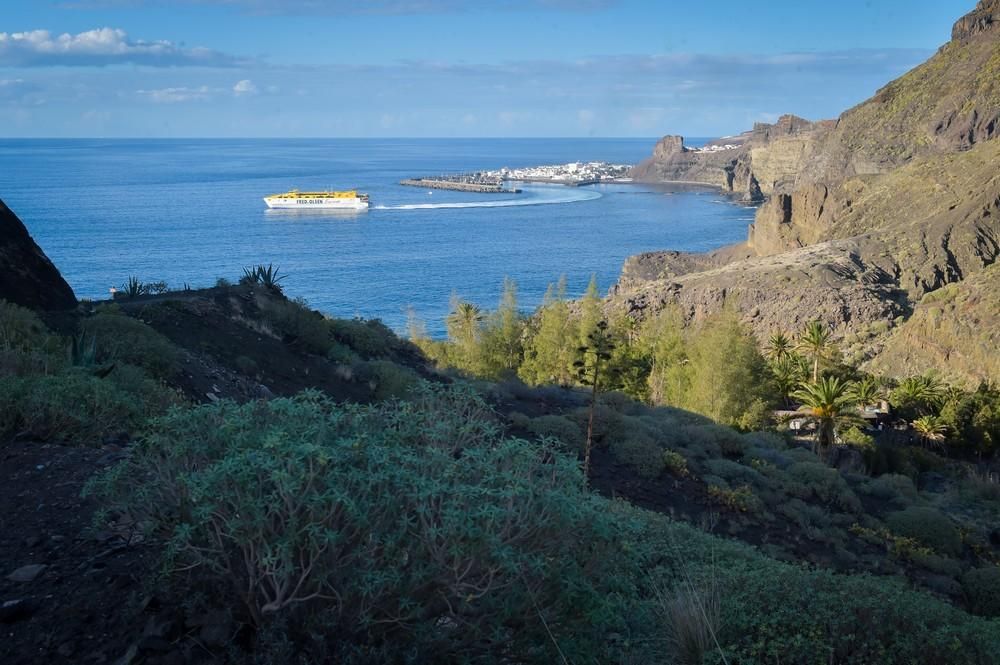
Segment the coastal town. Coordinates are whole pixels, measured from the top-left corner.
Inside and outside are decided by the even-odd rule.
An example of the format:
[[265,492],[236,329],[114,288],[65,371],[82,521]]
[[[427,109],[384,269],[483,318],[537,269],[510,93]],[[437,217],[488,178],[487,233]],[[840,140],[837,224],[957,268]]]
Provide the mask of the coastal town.
[[506,182],[528,182],[558,184],[570,186],[581,186],[606,182],[628,183],[632,181],[630,174],[632,165],[596,161],[594,162],[574,162],[563,164],[516,168],[505,168],[462,174],[453,174],[407,179],[400,182],[401,185],[491,193],[515,193],[519,191],[505,186]]

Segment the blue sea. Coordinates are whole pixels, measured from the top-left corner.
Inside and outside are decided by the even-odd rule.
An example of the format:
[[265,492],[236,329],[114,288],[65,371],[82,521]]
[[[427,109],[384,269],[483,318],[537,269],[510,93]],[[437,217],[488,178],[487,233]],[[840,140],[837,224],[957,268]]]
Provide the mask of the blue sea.
[[[441,335],[452,293],[487,308],[495,307],[505,275],[518,282],[520,306],[529,311],[540,303],[548,284],[565,274],[571,296],[581,294],[594,273],[603,292],[614,283],[627,256],[658,249],[704,251],[744,239],[754,210],[733,204],[714,191],[674,192],[648,185],[613,184],[574,188],[546,185],[524,186],[521,194],[474,194],[398,186],[402,178],[577,161],[639,162],[650,154],[656,139],[628,139],[27,140],[0,140],[0,197],[17,213],[81,298],[103,298],[133,275],[144,281],[166,281],[172,288],[212,286],[220,276],[236,282],[244,266],[272,263],[281,267],[286,292],[333,316],[378,318],[403,331],[411,307],[433,335]],[[371,195],[372,210],[355,214],[266,210],[262,196],[291,189],[356,188]]]

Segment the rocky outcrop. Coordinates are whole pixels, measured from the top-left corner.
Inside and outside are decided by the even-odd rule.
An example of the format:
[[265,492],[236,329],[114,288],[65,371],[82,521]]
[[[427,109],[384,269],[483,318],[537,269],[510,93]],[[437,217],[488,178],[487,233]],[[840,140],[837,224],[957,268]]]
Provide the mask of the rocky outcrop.
[[[863,240],[828,242],[804,248],[794,253],[738,259],[725,264],[689,272],[670,268],[678,258],[657,253],[630,259],[632,271],[612,289],[607,305],[609,309],[628,312],[632,317],[643,318],[671,304],[679,306],[686,318],[695,322],[730,306],[762,339],[777,331],[787,332],[798,330],[809,320],[820,318],[841,337],[877,321],[889,323],[906,313],[905,301],[891,274],[873,260],[879,254],[877,249]],[[643,280],[635,265],[645,263],[646,275],[655,276],[657,260],[661,262],[660,272],[673,272],[672,276]],[[682,266],[696,265],[698,260],[683,256]]]
[[76,299],[72,290],[52,263],[33,240],[22,222],[4,203],[0,201],[0,294],[0,298],[36,310],[66,310],[76,307]]
[[968,39],[986,31],[993,30],[1000,26],[1000,0],[981,0],[974,10],[960,19],[954,24],[951,35],[953,41]]
[[684,145],[684,140],[682,136],[672,135],[664,136],[654,147],[653,156],[654,159],[663,160],[672,158],[687,151]]
[[728,191],[738,191],[739,185],[746,182],[746,171],[741,179],[737,177],[736,165],[739,158],[746,150],[742,148],[709,152],[692,151],[684,147],[682,136],[666,136],[654,146],[653,156],[633,168],[629,176],[637,181],[644,182],[695,185],[701,184],[718,188]]

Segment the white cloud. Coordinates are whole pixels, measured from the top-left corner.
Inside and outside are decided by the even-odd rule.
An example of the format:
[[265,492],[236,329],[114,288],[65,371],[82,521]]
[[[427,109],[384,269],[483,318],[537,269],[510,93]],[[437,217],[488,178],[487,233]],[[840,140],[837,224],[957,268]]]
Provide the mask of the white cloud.
[[201,66],[222,67],[239,65],[239,61],[233,57],[205,48],[184,48],[166,40],[150,41],[130,39],[124,30],[106,27],[74,34],[65,33],[57,36],[47,30],[37,30],[22,32],[0,32],[0,65],[19,67],[55,65],[74,66],[102,66],[118,64],[133,64],[159,67],[178,66]]
[[250,96],[258,93],[258,88],[250,79],[245,79],[237,82],[233,87],[233,93],[237,96]]
[[172,87],[150,90],[138,90],[137,94],[155,103],[164,104],[189,102],[192,101],[203,101],[208,99],[219,93],[219,89],[214,89],[207,86],[201,86],[199,87]]

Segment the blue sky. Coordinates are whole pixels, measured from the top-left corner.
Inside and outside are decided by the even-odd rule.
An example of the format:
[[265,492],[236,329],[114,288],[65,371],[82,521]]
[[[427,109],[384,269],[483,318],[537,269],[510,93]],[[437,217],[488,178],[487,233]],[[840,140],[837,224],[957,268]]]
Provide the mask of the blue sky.
[[685,2],[640,0],[299,0],[3,0],[0,15],[0,137],[430,136],[656,136],[668,133],[702,136],[729,135],[789,112],[811,118],[830,117],[870,96],[877,88],[926,59],[948,39],[952,22],[973,7],[974,0],[842,0],[835,4],[805,0]]

